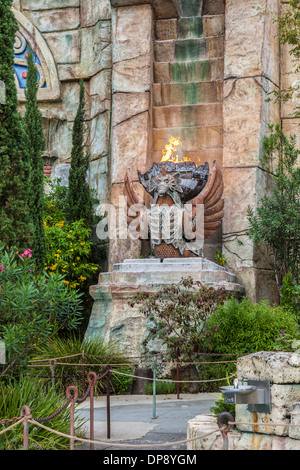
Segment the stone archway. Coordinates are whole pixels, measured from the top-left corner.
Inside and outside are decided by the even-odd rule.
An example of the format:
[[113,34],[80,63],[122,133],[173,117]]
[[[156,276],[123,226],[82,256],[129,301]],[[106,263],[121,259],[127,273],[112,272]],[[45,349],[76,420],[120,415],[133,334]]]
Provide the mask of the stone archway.
[[61,93],[59,80],[55,62],[52,54],[46,42],[38,30],[29,19],[16,9],[12,9],[19,26],[19,30],[16,37],[15,48],[15,64],[16,82],[18,93],[18,98],[20,102],[25,101],[26,76],[27,72],[26,53],[31,47],[35,57],[35,61],[39,71],[40,79],[40,86],[38,92],[38,101],[48,101],[59,100]]

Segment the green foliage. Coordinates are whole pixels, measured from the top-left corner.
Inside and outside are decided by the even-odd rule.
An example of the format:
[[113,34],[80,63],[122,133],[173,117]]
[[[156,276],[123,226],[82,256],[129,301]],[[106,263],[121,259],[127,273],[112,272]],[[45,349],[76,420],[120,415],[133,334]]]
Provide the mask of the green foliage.
[[264,153],[261,162],[265,170],[270,172],[273,176],[273,184],[269,194],[263,197],[256,213],[249,207],[248,212],[249,229],[247,233],[257,247],[264,246],[268,255],[268,263],[274,274],[279,290],[282,286],[283,279],[287,272],[291,273],[294,282],[299,284],[300,274],[300,247],[299,243],[300,235],[300,167],[296,164],[300,152],[296,147],[294,138],[285,136],[279,126],[270,126],[271,135],[263,140]]
[[263,301],[259,303],[252,303],[249,299],[245,298],[239,303],[235,298],[227,300],[223,305],[219,305],[215,312],[213,312],[207,322],[207,329],[210,336],[210,343],[213,351],[217,353],[253,353],[259,351],[271,351],[276,349],[276,340],[283,330],[288,334],[295,338],[298,334],[298,324],[296,315],[292,312],[280,306],[276,307],[271,307],[267,302]]
[[[129,364],[127,359],[117,351],[117,345],[105,344],[102,339],[96,338],[84,338],[83,340],[73,335],[68,335],[68,338],[62,338],[56,337],[45,343],[36,350],[34,358],[39,360],[60,357],[58,358],[67,357],[66,362],[70,365],[57,365],[55,371],[55,375],[59,376],[55,379],[56,390],[64,391],[67,386],[72,385],[76,385],[82,392],[82,366],[77,364],[82,364],[82,353],[84,350],[84,362],[89,365],[85,367],[85,373],[92,372],[96,372],[99,377],[101,375],[105,365],[111,364],[113,369],[123,373],[132,375],[134,371],[134,367]],[[122,394],[130,391],[133,378],[117,374],[113,374],[111,378],[111,387],[114,394]],[[98,381],[95,390],[96,395],[102,394],[106,386],[106,378],[101,381]],[[31,369],[33,373],[39,373],[44,376],[50,375],[49,363],[43,368]],[[69,357],[75,355],[77,357]],[[84,385],[87,386],[87,381]],[[60,360],[61,363],[65,361]]]
[[48,225],[45,221],[45,232],[47,247],[45,271],[59,273],[65,277],[64,282],[74,288],[80,287],[85,287],[90,280],[99,272],[99,266],[90,262],[92,246],[91,235],[91,230],[85,227],[83,219],[66,225],[63,220],[53,225]]
[[[66,402],[66,396],[57,394],[54,390],[45,388],[40,384],[44,383],[38,377],[34,377],[30,376],[22,376],[17,380],[13,379],[3,380],[0,383],[0,420],[20,417],[22,407],[26,405],[30,408],[33,418],[45,418],[61,408]],[[29,424],[29,450],[68,450],[70,443],[69,439],[55,434],[41,428],[41,427]],[[23,450],[23,425],[21,424],[1,435],[0,436],[0,450]],[[70,417],[69,406],[55,417],[43,424],[48,427],[56,431],[69,435]],[[76,435],[83,438],[83,427],[86,422],[78,417],[78,413],[75,407],[74,431]],[[8,427],[11,423],[4,425],[0,425],[0,432]]]
[[281,290],[281,299],[280,304],[284,307],[292,309],[294,312],[299,313],[300,299],[300,286],[299,284],[297,285],[293,283],[291,275],[289,271],[285,276],[283,280],[283,282]]
[[77,328],[81,321],[82,311],[82,305],[80,295],[76,290],[68,288],[64,283],[63,277],[56,273],[50,275],[45,272],[41,273],[37,270],[30,250],[26,250],[20,257],[14,250],[8,252],[1,246],[0,251],[0,335],[5,343],[9,362],[14,360],[20,354],[26,356],[27,351],[34,350],[41,342],[45,341],[53,334],[62,328],[72,329]]
[[[169,382],[157,381],[156,384],[156,393],[157,395],[166,394],[175,394],[177,390],[177,384],[173,382]],[[151,381],[152,382],[144,386],[144,393],[147,395],[153,395],[153,382]]]
[[206,321],[217,306],[219,304],[223,303],[230,294],[221,289],[214,289],[193,281],[192,277],[181,280],[180,284],[173,284],[161,287],[156,293],[147,293],[143,292],[136,295],[132,307],[136,303],[141,304],[140,311],[144,313],[148,320],[148,335],[144,345],[147,345],[152,339],[160,339],[163,345],[167,345],[168,353],[171,359],[180,358],[190,358],[196,353],[203,351],[206,346]]
[[12,0],[1,0],[0,5],[0,80],[4,82],[6,87],[6,104],[1,104],[0,111],[0,219],[0,242],[5,243],[7,248],[15,246],[21,250],[30,247],[32,227],[29,206],[28,180],[30,176],[30,169],[26,138],[21,117],[17,110],[18,104],[17,91],[15,83],[14,64],[14,45],[15,35],[19,27],[12,11]]
[[33,254],[36,264],[39,269],[43,270],[45,261],[46,247],[44,227],[44,182],[43,163],[42,156],[45,145],[42,123],[42,114],[39,109],[37,104],[38,82],[38,71],[34,61],[32,52],[30,50],[27,60],[28,65],[27,88],[25,91],[26,100],[24,122],[24,126],[28,142],[28,151],[30,158],[30,166],[31,168],[29,186],[30,202],[30,211],[33,224]]
[[73,143],[71,155],[71,163],[69,177],[69,185],[66,209],[67,221],[71,223],[78,220],[84,220],[87,226],[91,226],[93,214],[93,200],[87,180],[87,172],[89,164],[89,156],[86,150],[85,139],[85,110],[84,87],[84,83],[81,79],[80,86],[80,96],[78,108],[73,127]]
[[[286,7],[280,16],[274,20],[278,23],[279,29],[279,39],[281,44],[285,44],[289,46],[289,54],[291,55],[294,65],[294,69],[289,71],[287,74],[293,73],[297,74],[300,70],[300,43],[299,39],[300,35],[300,5],[298,0],[288,0]],[[278,90],[273,93],[277,101],[285,102],[291,99],[294,92],[300,91],[296,89],[292,86],[287,88]],[[296,105],[293,115],[298,118],[300,114],[300,108]]]
[[224,254],[219,250],[216,250],[215,256],[214,257],[214,261],[221,266],[225,266],[226,265],[228,261]]

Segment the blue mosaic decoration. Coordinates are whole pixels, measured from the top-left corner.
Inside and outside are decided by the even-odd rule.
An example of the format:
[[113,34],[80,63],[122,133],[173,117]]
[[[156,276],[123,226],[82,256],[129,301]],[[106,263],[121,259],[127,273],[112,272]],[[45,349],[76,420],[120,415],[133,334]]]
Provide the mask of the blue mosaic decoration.
[[[22,34],[19,31],[16,36],[15,44],[14,49],[14,56],[15,58],[14,63],[14,67],[15,73],[18,83],[20,89],[26,89],[27,85],[27,75],[28,69],[26,55],[30,52],[31,48]],[[33,57],[39,73],[38,80],[40,88],[47,88],[47,84],[44,76],[42,68],[41,63],[37,55],[33,51]]]

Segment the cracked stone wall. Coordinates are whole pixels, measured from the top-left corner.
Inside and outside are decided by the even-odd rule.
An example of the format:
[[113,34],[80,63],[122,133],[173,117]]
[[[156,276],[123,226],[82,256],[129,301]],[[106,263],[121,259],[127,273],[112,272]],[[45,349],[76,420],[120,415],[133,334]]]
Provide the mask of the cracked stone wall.
[[[47,96],[38,103],[43,116],[43,122],[46,141],[45,164],[53,165],[51,174],[52,178],[60,177],[63,183],[67,183],[72,144],[72,129],[77,109],[79,97],[80,79],[84,79],[86,104],[86,114],[88,130],[88,145],[90,153],[90,166],[89,175],[91,186],[95,188],[100,200],[106,200],[109,196],[108,176],[109,172],[110,148],[111,94],[111,6],[109,0],[16,0],[13,5],[20,13],[26,17],[41,34],[47,45],[54,59],[59,80],[59,99],[47,101]],[[21,113],[25,111],[23,102],[20,106]]]

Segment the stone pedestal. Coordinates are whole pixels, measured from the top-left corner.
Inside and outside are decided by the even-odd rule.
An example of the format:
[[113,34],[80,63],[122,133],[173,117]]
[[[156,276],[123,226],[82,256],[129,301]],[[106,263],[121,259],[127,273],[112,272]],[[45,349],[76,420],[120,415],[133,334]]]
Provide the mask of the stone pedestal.
[[135,259],[126,260],[122,263],[115,264],[110,272],[100,274],[98,285],[90,287],[90,293],[94,300],[94,305],[86,334],[89,338],[93,336],[102,337],[107,343],[117,342],[122,352],[129,356],[140,356],[142,352],[142,344],[146,331],[146,319],[140,311],[138,306],[130,307],[131,302],[136,294],[141,291],[154,292],[164,285],[180,282],[181,278],[191,276],[194,280],[215,288],[223,287],[227,290],[243,294],[243,287],[236,283],[235,275],[215,263],[203,258],[173,258],[161,260],[157,258]]

